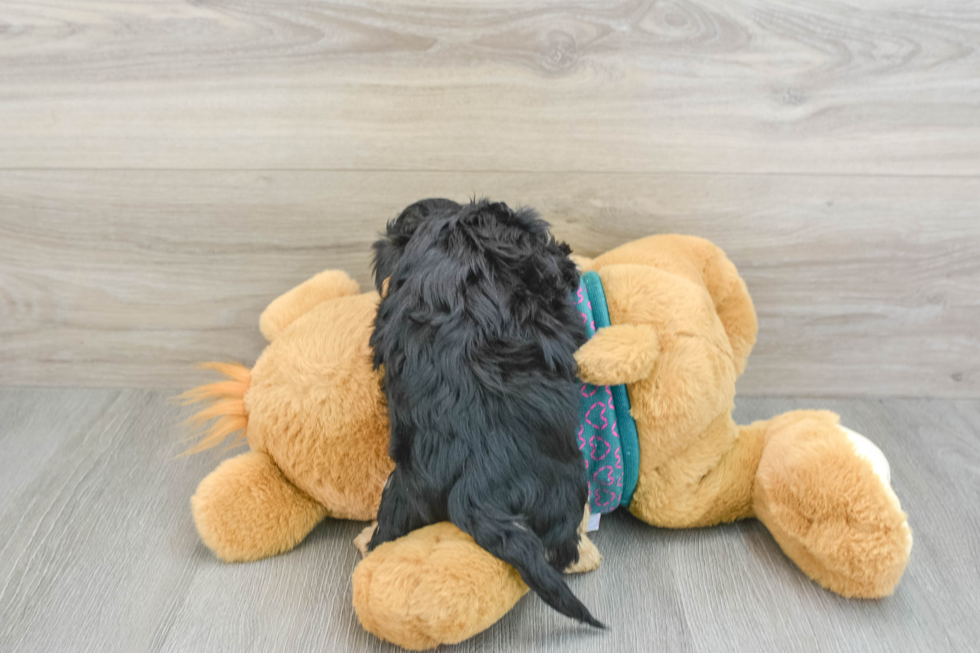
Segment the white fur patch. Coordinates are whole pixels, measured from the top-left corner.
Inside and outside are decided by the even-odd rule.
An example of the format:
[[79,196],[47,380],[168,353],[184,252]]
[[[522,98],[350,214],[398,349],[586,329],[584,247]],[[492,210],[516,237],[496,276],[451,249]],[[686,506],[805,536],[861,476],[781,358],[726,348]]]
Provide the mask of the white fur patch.
[[890,467],[888,462],[881,450],[866,437],[842,425],[837,426],[848,438],[858,456],[870,462],[874,471],[883,484],[890,487]]
[[[890,466],[882,451],[866,437],[842,425],[837,426],[848,438],[857,455],[871,464],[873,470],[878,477],[889,498],[897,509],[901,510],[899,500],[890,484]],[[908,555],[912,542],[909,537],[907,555]]]

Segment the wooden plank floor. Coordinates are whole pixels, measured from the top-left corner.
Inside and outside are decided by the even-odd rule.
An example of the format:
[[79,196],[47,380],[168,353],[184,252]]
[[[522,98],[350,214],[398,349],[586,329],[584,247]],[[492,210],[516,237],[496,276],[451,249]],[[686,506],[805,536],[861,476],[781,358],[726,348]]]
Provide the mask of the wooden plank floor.
[[[175,460],[180,448],[176,424],[187,412],[168,403],[162,390],[0,389],[0,610],[0,650],[21,653],[59,651],[229,651],[350,652],[395,650],[362,631],[351,608],[350,574],[359,557],[350,542],[363,524],[327,521],[294,552],[255,564],[220,564],[196,538],[187,503],[198,481],[219,462],[218,453]],[[575,626],[529,595],[496,626],[451,651],[578,651],[618,653],[625,651],[968,651],[980,640],[980,598],[976,590],[980,577],[980,453],[976,445],[980,419],[980,400],[755,398],[740,400],[735,416],[744,422],[802,406],[838,410],[847,424],[876,441],[890,460],[894,485],[910,517],[915,539],[910,565],[895,595],[880,601],[845,600],[812,584],[783,556],[768,533],[755,521],[705,530],[673,531],[652,528],[624,514],[604,519],[595,539],[606,558],[598,572],[571,580],[574,590],[612,628],[604,634]]]

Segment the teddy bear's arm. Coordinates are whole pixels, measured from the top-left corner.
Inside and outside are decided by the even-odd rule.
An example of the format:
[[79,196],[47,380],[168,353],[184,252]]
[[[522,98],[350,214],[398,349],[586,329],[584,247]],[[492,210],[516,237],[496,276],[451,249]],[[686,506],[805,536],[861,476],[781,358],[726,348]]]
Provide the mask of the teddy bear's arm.
[[271,302],[260,317],[260,330],[265,338],[271,342],[297,319],[323,302],[343,296],[354,295],[360,292],[358,284],[343,271],[329,270],[320,273],[283,294]]
[[595,335],[574,354],[579,367],[579,379],[594,385],[615,385],[635,382],[647,377],[652,371],[659,354],[659,346],[657,334],[653,327],[649,325],[622,324],[599,329]]
[[[714,305],[714,311],[723,326],[732,349],[737,373],[741,374],[755,342],[758,329],[757,318],[750,295],[734,264],[729,260],[723,250],[709,241],[699,237],[673,234],[661,234],[630,242],[603,254],[590,263],[589,269],[599,271],[605,285],[614,267],[629,266],[630,270],[622,269],[617,276],[627,284],[620,288],[630,293],[630,287],[637,288],[632,282],[642,273],[651,292],[645,293],[648,301],[667,288],[676,287],[678,277],[706,290]],[[638,298],[622,296],[620,310],[638,302]],[[656,278],[651,278],[639,271],[640,267],[660,271]],[[688,291],[678,288],[683,296]]]

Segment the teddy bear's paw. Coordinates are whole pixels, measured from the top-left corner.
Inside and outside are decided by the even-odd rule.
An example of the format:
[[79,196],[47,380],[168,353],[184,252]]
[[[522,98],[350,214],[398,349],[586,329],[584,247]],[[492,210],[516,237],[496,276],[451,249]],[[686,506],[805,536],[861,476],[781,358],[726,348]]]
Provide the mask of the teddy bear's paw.
[[[897,510],[901,510],[900,502],[891,485],[890,466],[884,454],[871,440],[859,433],[838,423],[838,428],[848,439],[858,457],[870,463],[873,471],[881,483],[882,488]],[[907,543],[906,555],[910,552],[912,543],[909,537]],[[907,529],[907,519],[904,525]]]
[[812,578],[823,586],[847,597],[876,598],[890,594],[900,579],[908,561],[912,538],[907,519],[890,484],[888,464],[880,450],[854,431],[838,426],[838,416],[824,411],[796,411],[771,421],[766,445],[757,472],[753,499],[756,515],[769,529],[786,554]]
[[363,627],[380,638],[411,650],[423,650],[460,642],[488,628],[506,614],[528,590],[515,569],[490,554],[475,543],[471,537],[447,521],[416,530],[397,540],[380,545],[356,566],[352,580],[354,608]]
[[890,490],[890,467],[888,462],[882,451],[872,442],[864,436],[838,423],[837,427],[847,437],[858,456],[871,463],[873,470],[885,486]]

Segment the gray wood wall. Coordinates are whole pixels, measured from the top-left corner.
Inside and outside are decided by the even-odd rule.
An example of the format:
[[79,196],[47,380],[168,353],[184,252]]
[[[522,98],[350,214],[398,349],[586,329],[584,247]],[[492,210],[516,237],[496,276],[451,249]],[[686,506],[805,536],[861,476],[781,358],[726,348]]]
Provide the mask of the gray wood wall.
[[336,4],[314,0],[185,3],[60,1],[0,3],[0,385],[179,387],[201,380],[190,366],[201,359],[253,360],[262,348],[257,316],[270,299],[323,268],[344,268],[367,286],[370,242],[389,217],[420,196],[485,196],[538,208],[577,251],[590,255],[651,232],[684,232],[706,236],[725,248],[744,274],[761,316],[759,342],[739,390],[746,394],[978,396],[980,384],[980,13],[970,1],[859,0],[805,3],[763,0],[665,2],[453,1]]

